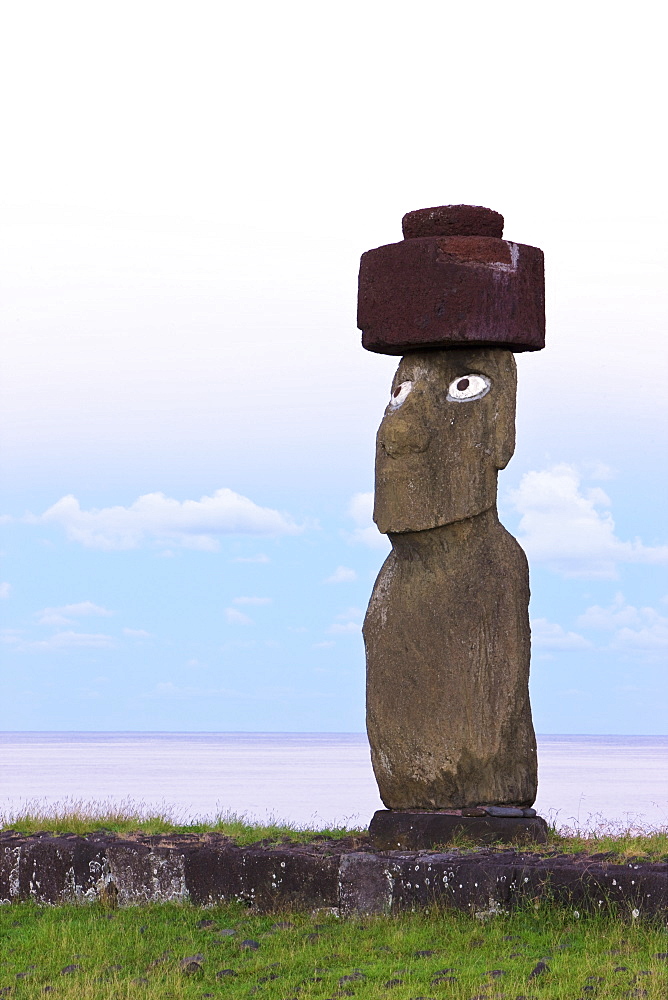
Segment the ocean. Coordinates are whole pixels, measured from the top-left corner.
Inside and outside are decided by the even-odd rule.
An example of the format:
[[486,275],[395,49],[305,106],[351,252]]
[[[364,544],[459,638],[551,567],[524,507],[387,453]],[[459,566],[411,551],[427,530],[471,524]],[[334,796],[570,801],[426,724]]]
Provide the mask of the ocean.
[[[165,806],[185,819],[211,818],[220,812],[232,812],[260,820],[272,817],[301,825],[327,826],[331,824],[366,825],[377,807],[382,809],[371,767],[365,734],[279,733],[173,733],[37,732],[0,734],[0,813],[7,814],[30,802],[46,805],[67,800],[120,802],[128,799],[151,806]],[[651,827],[668,825],[668,736],[568,736],[539,736],[539,789],[536,809],[561,827],[607,823]]]

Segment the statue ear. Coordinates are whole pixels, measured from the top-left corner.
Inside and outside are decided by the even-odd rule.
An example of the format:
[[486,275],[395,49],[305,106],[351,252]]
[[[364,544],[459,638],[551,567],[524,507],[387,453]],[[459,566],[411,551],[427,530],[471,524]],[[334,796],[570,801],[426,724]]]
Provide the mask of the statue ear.
[[515,450],[515,425],[517,374],[514,356],[510,351],[499,351],[494,353],[498,359],[498,374],[495,387],[495,398],[497,403],[495,444],[494,451],[496,468],[501,469],[506,467]]

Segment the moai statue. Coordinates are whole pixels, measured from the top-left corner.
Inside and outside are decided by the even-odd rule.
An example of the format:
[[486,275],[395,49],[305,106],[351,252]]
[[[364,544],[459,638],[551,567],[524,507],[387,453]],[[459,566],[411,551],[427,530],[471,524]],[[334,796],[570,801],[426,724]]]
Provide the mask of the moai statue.
[[374,587],[364,625],[367,666],[367,727],[374,771],[387,810],[376,813],[369,831],[378,847],[422,847],[463,829],[484,839],[543,839],[547,828],[531,807],[537,792],[537,760],[528,689],[530,650],[528,565],[523,549],[499,522],[496,507],[498,470],[507,466],[515,446],[516,368],[513,353],[544,347],[544,287],[542,251],[502,240],[503,217],[487,208],[448,206],[409,213],[403,220],[404,241],[367,252],[361,260],[358,321],[367,350],[403,356],[392,384],[390,399],[377,435],[374,520],[393,545]]

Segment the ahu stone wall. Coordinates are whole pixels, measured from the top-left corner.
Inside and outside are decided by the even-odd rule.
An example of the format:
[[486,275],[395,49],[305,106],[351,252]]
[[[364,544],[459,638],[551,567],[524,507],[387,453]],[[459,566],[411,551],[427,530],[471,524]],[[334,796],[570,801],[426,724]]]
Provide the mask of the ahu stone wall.
[[0,903],[31,899],[43,904],[102,902],[125,905],[165,901],[182,901],[204,906],[237,899],[262,912],[285,908],[330,909],[342,916],[444,907],[473,912],[483,916],[543,898],[584,912],[606,908],[623,917],[662,917],[668,916],[668,865],[661,863],[614,863],[606,856],[565,855],[545,856],[530,851],[485,849],[475,853],[445,852],[372,851],[365,838],[336,841],[319,840],[310,845],[255,845],[239,848],[222,835],[210,834],[126,838],[109,834],[86,836],[39,834],[27,837],[11,831],[0,834]]

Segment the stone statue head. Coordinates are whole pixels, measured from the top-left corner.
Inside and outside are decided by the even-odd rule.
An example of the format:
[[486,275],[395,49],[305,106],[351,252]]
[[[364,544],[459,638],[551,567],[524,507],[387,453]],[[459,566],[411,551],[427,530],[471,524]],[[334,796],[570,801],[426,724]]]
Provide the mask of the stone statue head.
[[511,350],[498,348],[468,347],[415,351],[402,358],[392,384],[391,397],[377,435],[374,521],[383,534],[426,530],[472,517],[496,505],[498,470],[505,467],[515,451],[516,364]]

